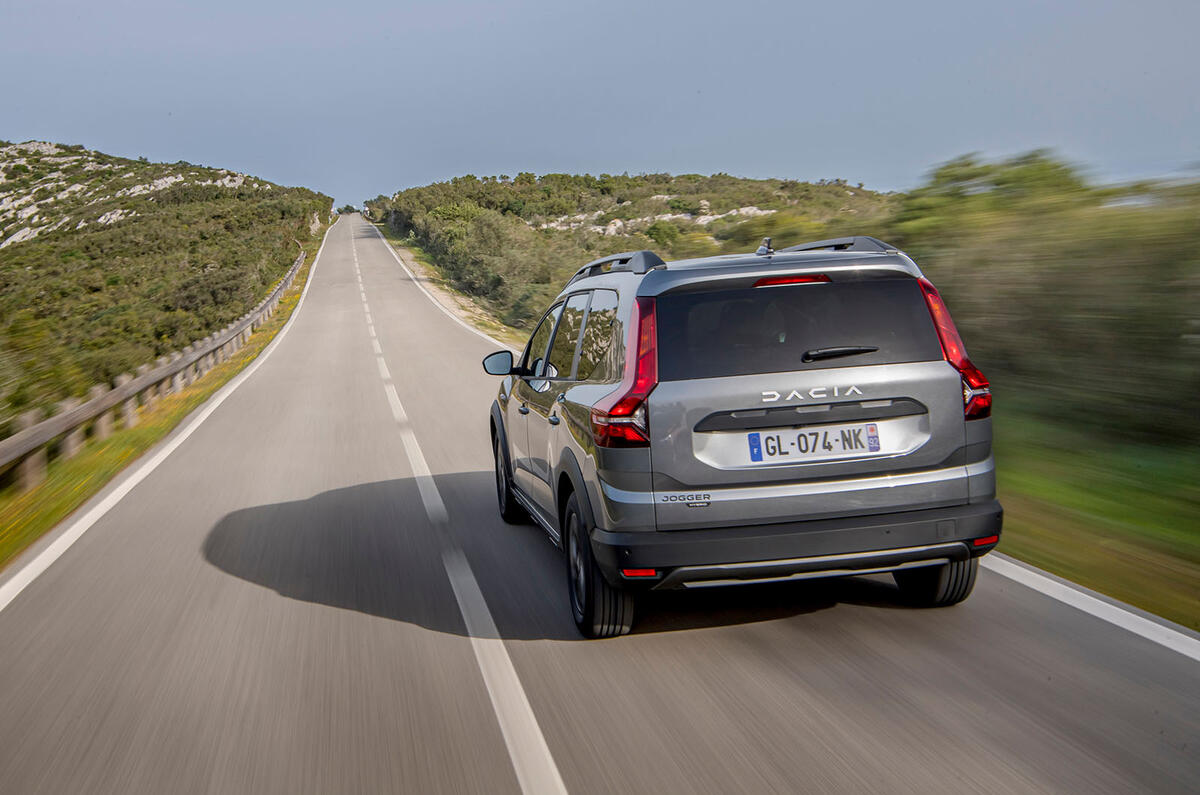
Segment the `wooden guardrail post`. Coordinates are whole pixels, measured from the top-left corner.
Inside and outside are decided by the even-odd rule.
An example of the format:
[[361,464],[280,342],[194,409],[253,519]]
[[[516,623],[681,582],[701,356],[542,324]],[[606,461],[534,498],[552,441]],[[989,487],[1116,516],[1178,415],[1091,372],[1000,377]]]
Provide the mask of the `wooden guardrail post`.
[[[96,416],[93,425],[93,438],[98,441],[106,439],[111,435],[113,428],[113,418],[112,411],[108,410]],[[88,397],[89,401],[96,400],[103,397],[110,389],[104,385],[96,385],[89,390]]]
[[[196,381],[196,365],[194,362],[185,366],[183,371],[184,379],[184,387],[189,386]],[[195,342],[185,347],[183,351],[184,358],[190,358],[194,353],[196,349]]]
[[[60,446],[60,454],[65,460],[73,457],[81,450],[85,440],[85,425],[81,424],[66,433],[62,438]],[[78,407],[81,403],[80,399],[72,397],[63,400],[58,403],[58,414],[64,414]]]
[[[201,378],[207,373],[208,367],[208,355],[206,354],[199,357],[196,362],[195,369],[195,380]],[[209,344],[211,338],[207,337],[196,343],[196,349],[201,350]]]
[[[184,375],[181,369],[172,375],[170,384],[168,394],[176,393],[182,390],[184,386]],[[171,353],[170,361],[173,363],[182,358],[183,354],[178,351]]]
[[[157,383],[153,389],[152,401],[160,398],[164,397],[170,393],[171,377],[166,377]],[[168,365],[171,361],[168,356],[162,356],[157,359],[153,369],[159,369]]]
[[[152,406],[157,397],[157,384],[152,384],[141,391],[140,398],[142,406],[148,409]],[[151,365],[147,364],[143,364],[137,368],[136,373],[138,378],[144,377],[153,369]]]
[[[139,420],[137,408],[137,395],[133,394],[121,404],[121,413],[122,427],[128,429],[136,426]],[[118,388],[128,383],[133,380],[133,376],[127,373],[116,376],[115,384]]]
[[[46,449],[42,447],[29,453],[19,463],[17,469],[17,477],[19,488],[23,491],[28,491],[40,484],[45,478],[47,457]],[[18,416],[16,426],[18,431],[26,430],[33,427],[40,421],[42,414],[41,409],[31,409]]]

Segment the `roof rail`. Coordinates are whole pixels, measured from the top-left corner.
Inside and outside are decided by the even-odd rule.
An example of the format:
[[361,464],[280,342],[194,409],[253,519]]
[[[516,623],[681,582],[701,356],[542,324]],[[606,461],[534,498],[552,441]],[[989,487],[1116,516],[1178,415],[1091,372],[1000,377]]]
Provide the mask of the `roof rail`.
[[849,237],[837,238],[805,243],[781,249],[780,252],[796,252],[827,249],[839,251],[859,251],[881,253],[899,253],[899,249],[876,238],[868,236],[855,236]]
[[643,274],[653,269],[664,266],[665,262],[653,252],[648,250],[641,250],[610,255],[590,262],[579,269],[569,281],[568,285],[580,279],[595,275],[601,272],[610,271],[627,271],[637,274]]

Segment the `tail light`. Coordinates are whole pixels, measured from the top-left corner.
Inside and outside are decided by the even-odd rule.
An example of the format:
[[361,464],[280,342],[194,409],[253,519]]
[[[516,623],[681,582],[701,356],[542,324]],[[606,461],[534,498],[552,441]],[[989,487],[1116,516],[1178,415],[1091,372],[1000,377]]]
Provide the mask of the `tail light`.
[[961,374],[965,419],[976,419],[991,416],[992,396],[988,380],[980,370],[973,365],[967,356],[964,345],[945,304],[935,287],[928,280],[921,278],[920,285],[937,331],[945,359]]
[[650,446],[645,401],[658,382],[657,365],[657,343],[655,299],[651,297],[638,297],[636,301],[635,313],[631,320],[623,380],[615,391],[598,402],[591,410],[591,424],[595,443],[602,447],[641,447]]

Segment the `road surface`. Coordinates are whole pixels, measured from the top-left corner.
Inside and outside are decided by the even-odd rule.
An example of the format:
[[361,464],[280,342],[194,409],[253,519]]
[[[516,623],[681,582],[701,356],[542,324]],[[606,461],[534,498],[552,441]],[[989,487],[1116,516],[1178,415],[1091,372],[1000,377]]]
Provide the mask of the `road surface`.
[[[496,513],[486,415],[497,384],[478,365],[493,346],[448,317],[420,291],[369,224],[347,215],[331,230],[300,310],[278,344],[200,425],[0,612],[0,789],[5,793],[96,793],[655,792],[1194,792],[1200,790],[1200,663],[986,570],[966,604],[941,611],[901,606],[887,577],[658,596],[645,605],[633,636],[607,641],[582,641],[569,618],[561,555],[534,526],[505,526]],[[10,579],[35,551],[4,573]]]

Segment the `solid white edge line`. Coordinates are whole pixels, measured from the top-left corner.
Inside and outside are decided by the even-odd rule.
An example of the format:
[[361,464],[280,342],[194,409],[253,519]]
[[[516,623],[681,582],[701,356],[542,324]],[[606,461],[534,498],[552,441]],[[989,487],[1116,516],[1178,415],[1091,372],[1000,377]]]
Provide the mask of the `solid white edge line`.
[[[1200,660],[1200,642],[1189,636],[1098,599],[1041,574],[1032,567],[1019,566],[989,555],[983,559],[984,567],[1057,600],[1193,658]],[[374,224],[368,224],[414,283],[437,308],[461,326],[497,346],[519,353],[517,349],[501,342],[467,323],[444,306],[425,288]]]
[[424,287],[416,276],[403,261],[391,245],[374,224],[367,224],[374,231],[387,250],[402,268],[412,281],[431,302],[448,317],[467,330],[493,344],[514,353],[521,353],[517,349],[492,337],[486,333],[472,326],[456,315],[443,305]]
[[1004,558],[991,555],[982,558],[981,565],[985,568],[1086,613],[1200,662],[1200,640],[1146,618],[1109,602],[1097,598],[1065,583],[1045,575],[1033,567],[1019,564]]
[[302,293],[288,321],[256,359],[202,405],[187,426],[156,452],[130,472],[120,483],[99,502],[70,524],[63,533],[25,565],[0,587],[0,611],[4,610],[20,593],[55,562],[91,527],[147,477],[203,423],[230,395],[262,365],[284,338],[298,316],[312,282],[329,233],[336,223],[327,230],[312,264]]

